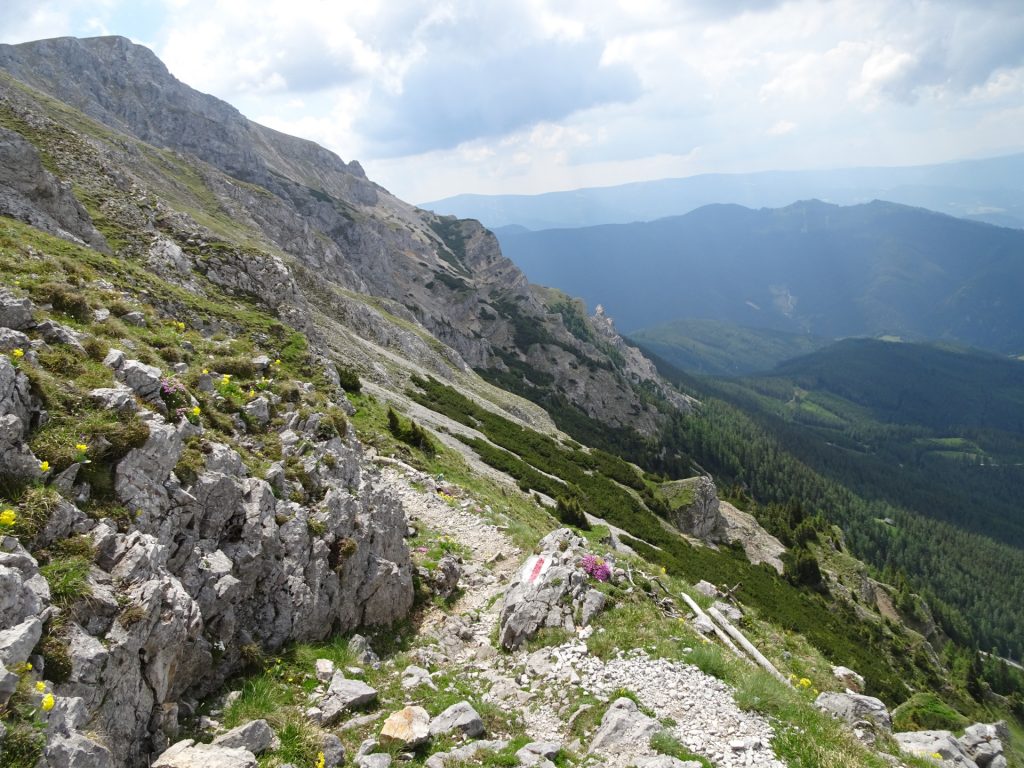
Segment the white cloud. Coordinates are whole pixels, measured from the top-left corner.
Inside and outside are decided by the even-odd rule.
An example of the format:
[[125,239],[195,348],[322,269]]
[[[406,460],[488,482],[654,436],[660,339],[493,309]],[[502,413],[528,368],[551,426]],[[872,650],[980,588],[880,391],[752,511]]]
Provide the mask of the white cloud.
[[0,34],[7,42],[61,34],[117,33],[152,42],[173,73],[194,87],[227,99],[260,122],[322,142],[347,159],[361,159],[369,173],[407,198],[423,200],[464,191],[539,191],[699,172],[936,161],[1022,148],[1019,130],[1024,103],[1024,19],[1018,0],[939,0],[898,4],[882,0],[526,0],[512,4],[504,0],[289,0],[102,0],[9,0],[0,7]]

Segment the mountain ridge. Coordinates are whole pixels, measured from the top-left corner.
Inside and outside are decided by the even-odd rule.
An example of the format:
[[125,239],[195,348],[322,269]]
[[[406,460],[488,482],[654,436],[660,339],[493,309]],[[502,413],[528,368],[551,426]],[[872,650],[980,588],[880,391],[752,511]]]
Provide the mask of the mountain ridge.
[[[628,355],[628,372],[606,362],[607,351],[566,331],[560,314],[549,312],[520,271],[502,255],[494,237],[477,223],[438,218],[401,201],[366,179],[359,164],[346,163],[317,145],[253,124],[220,99],[198,93],[174,78],[152,52],[121,37],[65,38],[0,47],[1,68],[113,125],[123,127],[142,140],[195,155],[232,177],[272,192],[273,201],[238,184],[212,179],[228,216],[254,226],[273,247],[347,290],[372,294],[391,301],[400,313],[406,312],[461,356],[461,365],[503,374],[532,357],[536,366],[550,369],[562,394],[591,417],[652,433],[659,419],[657,411],[644,404],[633,388],[637,382],[649,381],[685,408],[685,400],[660,381],[652,366],[635,353]],[[587,380],[578,385],[564,378],[565,360],[552,366],[550,356],[570,356],[586,373]],[[515,322],[528,323],[544,330],[536,339],[516,333]],[[494,306],[515,307],[514,321]],[[617,391],[622,397],[604,398],[607,391]],[[140,73],[126,65],[141,62]],[[585,365],[586,360],[605,361],[600,365]],[[551,355],[542,354],[541,347],[552,347]]]
[[780,209],[751,209],[729,204],[709,205],[684,215],[651,222],[501,235],[504,250],[534,280],[551,284],[594,303],[602,303],[626,332],[684,317],[708,319],[760,328],[832,337],[893,334],[920,339],[947,339],[1008,353],[1024,347],[1013,296],[1024,277],[1016,256],[1024,246],[1024,232],[882,201],[846,207],[805,200]]
[[1024,152],[990,158],[955,161],[932,165],[841,169],[818,171],[770,171],[724,174],[708,174],[530,195],[462,195],[422,203],[422,207],[481,220],[491,228],[520,224],[532,230],[644,221],[683,214],[704,205],[729,202],[751,207],[782,207],[802,198],[823,197],[836,204],[857,204],[876,198],[932,209],[960,217],[977,217],[1007,226],[1024,227],[1024,188],[1019,180],[1024,172]]

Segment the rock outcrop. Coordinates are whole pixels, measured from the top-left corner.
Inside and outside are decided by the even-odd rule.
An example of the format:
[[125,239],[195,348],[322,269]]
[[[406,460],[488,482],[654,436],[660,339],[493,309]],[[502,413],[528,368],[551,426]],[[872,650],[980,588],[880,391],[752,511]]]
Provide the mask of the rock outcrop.
[[892,732],[892,721],[890,713],[883,702],[876,698],[864,695],[851,693],[826,692],[819,694],[814,704],[820,709],[844,721],[852,727],[866,722],[881,731],[886,732]]
[[90,217],[71,191],[70,184],[64,184],[44,168],[36,148],[19,133],[0,127],[0,214],[21,220],[43,230],[59,236],[106,250],[107,246],[105,239],[95,228]]
[[[59,702],[76,702],[75,717],[63,719],[46,747],[51,766],[63,765],[67,755],[94,755],[93,765],[102,766],[112,753],[121,767],[142,764],[177,738],[180,715],[251,659],[294,641],[314,641],[359,627],[391,623],[405,615],[412,603],[412,567],[404,537],[408,526],[398,498],[377,486],[377,471],[363,461],[361,446],[350,430],[342,435],[320,429],[320,419],[285,413],[281,429],[297,437],[283,449],[286,456],[301,436],[304,491],[316,504],[277,498],[269,482],[250,476],[239,454],[225,443],[205,441],[202,465],[185,486],[175,471],[189,442],[203,439],[203,429],[182,418],[174,422],[152,410],[161,405],[162,371],[113,351],[106,361],[145,406],[139,416],[149,438],[118,460],[111,470],[114,497],[131,515],[131,524],[86,516],[71,499],[52,494],[30,540],[35,547],[46,547],[74,534],[87,537],[96,553],[88,579],[90,610],[63,615],[59,634],[51,628],[58,613],[35,558],[11,535],[0,542],[0,664],[0,688],[8,699],[13,692],[10,669],[23,667],[45,636],[49,648],[59,647],[67,668],[52,688]],[[46,475],[25,444],[31,428],[46,417],[23,372],[0,354],[0,413],[7,441],[0,469],[34,479]],[[228,738],[220,750],[182,743],[162,755],[160,765],[255,765],[251,754],[267,748],[267,724],[255,723]],[[75,499],[78,463],[52,481]],[[104,735],[102,748],[82,734],[94,730]],[[90,395],[117,398],[119,389]],[[15,312],[7,313],[11,323],[25,325]],[[353,705],[349,696],[338,709]]]
[[527,560],[518,579],[509,586],[504,595],[500,616],[499,642],[507,649],[517,649],[543,627],[558,628],[573,631],[579,626],[585,626],[604,605],[604,595],[587,584],[588,575],[580,566],[580,560],[585,553],[586,541],[567,528],[560,528],[545,536],[538,545],[539,554]]

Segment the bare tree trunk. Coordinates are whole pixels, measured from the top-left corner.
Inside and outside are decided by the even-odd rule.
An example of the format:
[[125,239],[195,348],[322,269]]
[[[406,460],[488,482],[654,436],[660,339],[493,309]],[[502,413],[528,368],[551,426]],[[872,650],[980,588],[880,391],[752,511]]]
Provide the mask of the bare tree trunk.
[[696,614],[698,618],[703,617],[710,623],[719,639],[740,658],[744,658],[743,654],[723,631],[701,608],[690,596],[685,593],[681,593],[681,596],[690,608]]
[[741,632],[737,629],[715,608],[710,608],[708,614],[714,621],[722,626],[725,630],[750,656],[754,661],[782,682],[789,685],[789,681],[775,668],[773,664],[750,643]]

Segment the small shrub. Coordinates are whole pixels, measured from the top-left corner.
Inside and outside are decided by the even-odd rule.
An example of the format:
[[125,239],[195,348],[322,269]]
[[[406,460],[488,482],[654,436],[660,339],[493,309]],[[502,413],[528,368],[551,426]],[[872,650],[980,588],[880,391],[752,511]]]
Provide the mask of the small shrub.
[[95,557],[95,545],[90,537],[86,535],[78,535],[61,540],[55,543],[51,548],[53,556],[60,558],[80,558],[89,562],[93,561]]
[[57,376],[67,379],[77,379],[86,372],[86,367],[81,357],[69,348],[65,346],[54,346],[38,353],[39,363],[44,369]]
[[220,357],[212,361],[208,368],[222,374],[246,378],[251,377],[256,374],[256,368],[252,361],[249,357],[240,355]]
[[328,408],[327,415],[331,420],[338,435],[342,437],[347,433],[348,423],[345,413],[339,408],[335,407]]
[[32,486],[25,490],[18,502],[16,512],[17,518],[12,531],[14,535],[23,541],[31,541],[45,526],[54,510],[61,501],[61,497],[55,489],[41,486]]
[[127,629],[142,620],[148,615],[148,611],[144,606],[137,604],[132,604],[124,609],[118,617],[118,620],[123,627]]
[[91,311],[87,300],[85,296],[66,285],[55,283],[44,283],[35,287],[31,293],[39,300],[51,304],[54,310],[81,322],[88,322],[91,318]]
[[254,643],[248,643],[241,646],[239,650],[240,658],[245,666],[251,668],[259,668],[265,665],[265,658],[262,650],[258,644]]
[[46,741],[43,731],[35,727],[30,722],[5,722],[7,731],[2,743],[2,765],[6,768],[35,768],[41,758]]
[[100,362],[105,358],[109,351],[110,347],[100,339],[94,336],[87,336],[82,341],[83,347],[90,358],[95,361]]
[[581,530],[587,531],[591,530],[591,526],[581,505],[578,499],[574,497],[559,497],[557,501],[556,510],[556,516],[561,523],[575,527]]
[[806,586],[819,591],[825,589],[818,561],[814,554],[803,547],[796,547],[783,554],[782,558],[784,566],[784,575],[791,583],[797,586]]
[[791,690],[765,670],[752,668],[745,671],[736,688],[734,696],[737,705],[742,709],[758,712],[768,715],[778,715],[791,700]]
[[34,651],[43,658],[47,680],[57,683],[67,682],[72,672],[72,662],[67,642],[53,633],[52,629],[48,628]]
[[347,560],[356,552],[358,545],[353,539],[346,537],[338,537],[332,544],[330,548],[328,560],[330,567],[336,571],[340,571],[344,566]]
[[361,382],[357,373],[355,370],[339,364],[336,368],[339,378],[340,385],[346,392],[356,394],[361,392]]
[[967,726],[970,721],[932,693],[918,692],[892,712],[893,726],[896,731],[940,730],[957,731]]

